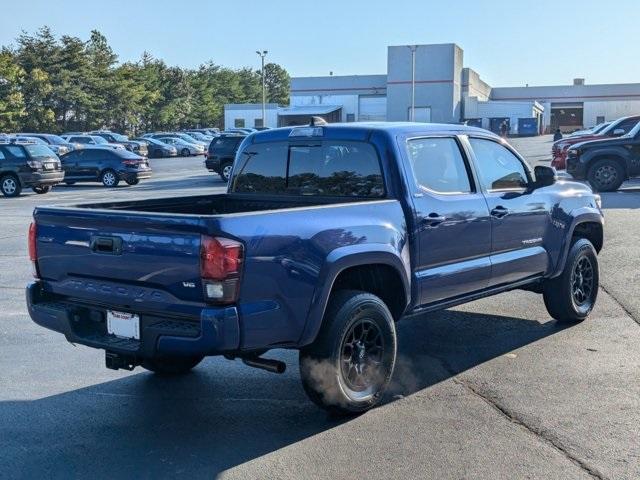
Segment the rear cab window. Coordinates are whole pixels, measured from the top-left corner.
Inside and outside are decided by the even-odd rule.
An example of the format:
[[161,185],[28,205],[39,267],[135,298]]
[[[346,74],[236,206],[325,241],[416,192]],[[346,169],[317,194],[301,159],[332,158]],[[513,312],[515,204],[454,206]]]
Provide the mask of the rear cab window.
[[358,198],[383,198],[386,194],[380,162],[374,147],[367,142],[335,141],[318,140],[307,142],[281,142],[250,144],[240,154],[235,164],[230,191],[236,193],[262,193],[298,196],[345,197]]

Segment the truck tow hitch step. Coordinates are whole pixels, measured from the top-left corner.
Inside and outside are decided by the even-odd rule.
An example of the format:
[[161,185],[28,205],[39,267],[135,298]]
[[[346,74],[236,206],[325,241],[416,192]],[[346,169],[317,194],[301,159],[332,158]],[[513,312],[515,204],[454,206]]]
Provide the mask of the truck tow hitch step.
[[112,352],[107,351],[105,357],[105,363],[107,368],[115,370],[122,369],[132,371],[138,364],[134,356],[126,356],[122,355]]

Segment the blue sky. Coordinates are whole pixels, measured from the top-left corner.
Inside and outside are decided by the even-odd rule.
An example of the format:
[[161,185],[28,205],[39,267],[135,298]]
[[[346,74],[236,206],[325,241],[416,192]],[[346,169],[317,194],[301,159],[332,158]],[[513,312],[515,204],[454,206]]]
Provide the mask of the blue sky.
[[75,0],[2,0],[0,45],[11,44],[22,29],[31,32],[43,25],[49,25],[57,35],[70,34],[86,39],[93,28],[105,34],[121,61],[138,59],[145,50],[173,65],[194,67],[208,60],[230,67],[260,66],[255,49],[269,49],[268,59],[281,64],[294,76],[325,75],[332,70],[336,75],[386,73],[386,45],[455,42],[464,49],[464,65],[476,69],[483,79],[493,86],[567,84],[575,77],[586,77],[588,83],[640,82],[640,64],[637,53],[640,46],[640,6],[637,0],[593,1],[589,0],[485,1],[448,0],[428,1],[270,0],[215,1],[114,0],[91,2]]

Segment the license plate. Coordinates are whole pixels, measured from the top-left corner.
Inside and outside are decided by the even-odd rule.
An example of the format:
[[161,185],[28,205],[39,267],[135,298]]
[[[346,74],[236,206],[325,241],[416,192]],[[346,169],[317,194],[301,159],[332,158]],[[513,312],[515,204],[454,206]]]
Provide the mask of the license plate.
[[140,340],[139,315],[129,313],[107,310],[107,329],[109,333],[121,338],[126,338]]

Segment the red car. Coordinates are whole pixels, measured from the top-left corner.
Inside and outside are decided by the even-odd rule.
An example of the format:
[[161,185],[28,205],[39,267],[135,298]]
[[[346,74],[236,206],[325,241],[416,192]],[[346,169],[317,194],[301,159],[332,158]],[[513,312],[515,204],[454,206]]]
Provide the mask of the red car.
[[562,170],[566,169],[566,164],[567,152],[570,146],[582,142],[610,137],[616,137],[624,135],[630,131],[640,120],[640,115],[623,117],[611,123],[600,130],[595,129],[586,134],[569,136],[553,143],[552,148],[552,161],[551,166],[558,170]]

